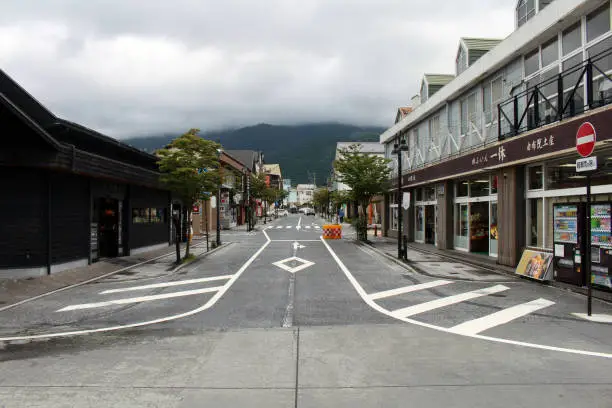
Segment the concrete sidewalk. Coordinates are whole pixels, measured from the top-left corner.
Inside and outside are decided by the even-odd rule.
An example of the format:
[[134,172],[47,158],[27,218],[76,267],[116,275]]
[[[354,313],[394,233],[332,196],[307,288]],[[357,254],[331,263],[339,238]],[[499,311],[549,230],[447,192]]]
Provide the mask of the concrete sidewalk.
[[[76,268],[41,277],[22,279],[6,279],[0,280],[0,310],[9,306],[30,298],[107,275],[124,271],[145,263],[151,268],[161,271],[171,270],[176,267],[175,246],[169,246],[160,249],[136,255],[117,258],[106,259],[84,267]],[[206,252],[206,243],[193,241],[190,252],[196,256],[199,256]],[[184,244],[181,244],[181,256],[184,256]]]
[[[537,284],[549,285],[581,294],[586,295],[586,288],[578,287],[560,282],[552,281],[542,283],[514,274],[514,268],[496,264],[495,259],[481,259],[475,256],[465,259],[465,255],[457,251],[447,250],[440,250],[429,245],[418,244],[412,242],[408,243],[407,262],[398,260],[398,248],[396,239],[380,236],[374,236],[373,231],[369,231],[369,243],[375,250],[405,267],[429,276],[446,279],[454,279],[470,281],[492,281],[496,282],[518,280],[528,281]],[[612,293],[600,290],[593,289],[593,297],[612,303]]]

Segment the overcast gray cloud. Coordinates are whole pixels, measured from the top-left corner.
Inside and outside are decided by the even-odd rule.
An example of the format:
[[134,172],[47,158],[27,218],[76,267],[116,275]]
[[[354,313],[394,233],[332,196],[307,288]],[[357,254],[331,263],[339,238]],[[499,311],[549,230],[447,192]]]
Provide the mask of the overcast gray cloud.
[[514,0],[450,0],[433,2],[412,0],[189,0],[158,1],[144,0],[0,0],[0,66],[56,114],[117,137],[181,130],[197,125],[204,130],[268,122],[278,124],[330,121],[369,125],[391,125],[397,106],[406,104],[417,90],[423,72],[452,73],[458,39],[462,36],[505,37],[512,32]]

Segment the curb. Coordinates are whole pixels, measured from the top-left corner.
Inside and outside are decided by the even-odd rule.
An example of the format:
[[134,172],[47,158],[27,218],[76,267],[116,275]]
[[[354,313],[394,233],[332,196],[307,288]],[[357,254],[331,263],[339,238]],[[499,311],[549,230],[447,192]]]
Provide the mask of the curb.
[[197,261],[210,255],[234,243],[232,242],[226,242],[228,243],[223,243],[219,246],[215,248],[196,256],[191,260],[187,262],[181,264],[169,271],[171,274],[176,272],[185,267],[192,264]]
[[[53,290],[33,297],[24,299],[18,302],[0,308],[0,312],[2,312],[32,301],[73,288],[81,286],[113,275],[154,261],[176,253],[174,251],[167,253],[142,262],[123,268],[98,276],[90,279]],[[196,248],[205,243],[195,245],[191,248]]]

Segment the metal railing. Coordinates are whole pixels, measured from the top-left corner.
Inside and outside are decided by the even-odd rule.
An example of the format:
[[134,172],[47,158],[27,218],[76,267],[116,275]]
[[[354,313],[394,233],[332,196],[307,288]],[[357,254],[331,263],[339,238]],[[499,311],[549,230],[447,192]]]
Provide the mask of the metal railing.
[[502,140],[545,125],[572,117],[593,109],[612,103],[612,79],[609,73],[612,68],[612,47],[552,77],[534,85],[501,103],[497,106],[498,116],[498,139]]

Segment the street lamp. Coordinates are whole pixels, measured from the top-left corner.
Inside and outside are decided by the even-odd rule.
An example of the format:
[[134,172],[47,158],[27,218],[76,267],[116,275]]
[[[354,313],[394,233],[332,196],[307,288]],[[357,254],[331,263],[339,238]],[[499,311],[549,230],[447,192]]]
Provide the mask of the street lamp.
[[402,153],[408,151],[409,149],[406,143],[405,139],[401,138],[399,144],[395,143],[391,154],[397,154],[398,166],[398,179],[397,183],[398,195],[398,259],[402,259],[402,222],[403,224],[402,215],[402,209],[400,204],[402,195]]
[[216,243],[217,247],[221,245],[221,238],[220,217],[220,210],[221,196],[222,174],[222,168],[220,159],[222,154],[222,149],[217,149],[217,156],[219,160],[219,184],[217,192],[216,219]]

